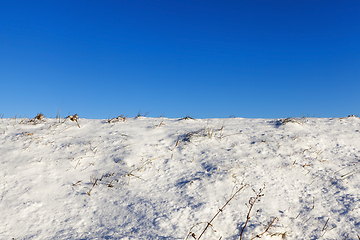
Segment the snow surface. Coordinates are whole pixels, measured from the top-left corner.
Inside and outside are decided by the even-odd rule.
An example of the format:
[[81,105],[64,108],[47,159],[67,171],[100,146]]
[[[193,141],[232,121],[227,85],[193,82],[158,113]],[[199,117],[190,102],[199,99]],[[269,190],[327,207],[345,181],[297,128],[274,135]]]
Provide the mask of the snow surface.
[[34,121],[27,119],[0,119],[0,152],[1,156],[0,177],[0,239],[197,239],[208,223],[239,187],[246,186],[215,218],[200,239],[238,239],[246,221],[251,202],[260,188],[264,188],[262,197],[254,205],[242,239],[251,239],[264,232],[272,220],[276,217],[274,224],[262,235],[260,239],[360,239],[360,163],[360,119],[354,116],[339,119],[307,118],[280,120],[231,118],[227,119],[175,119],[138,117],[110,123],[106,120],[78,119],[79,127],[75,121],[46,118]]

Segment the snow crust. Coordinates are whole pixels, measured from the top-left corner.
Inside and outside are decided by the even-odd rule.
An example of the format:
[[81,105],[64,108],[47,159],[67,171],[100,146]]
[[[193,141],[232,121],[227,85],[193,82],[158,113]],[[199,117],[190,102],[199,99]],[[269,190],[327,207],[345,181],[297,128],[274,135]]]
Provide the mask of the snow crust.
[[213,220],[201,239],[239,239],[240,233],[245,224],[251,201],[258,191],[263,188],[263,195],[253,208],[242,239],[252,239],[265,230],[276,216],[274,224],[262,235],[261,239],[352,239],[360,237],[360,119],[352,116],[340,119],[307,118],[283,120],[230,118],[226,119],[206,119],[128,118],[124,121],[115,121],[78,119],[79,127],[75,121],[43,118],[37,121],[26,119],[0,119],[0,237],[4,239],[197,239],[212,218],[239,187],[247,185]]

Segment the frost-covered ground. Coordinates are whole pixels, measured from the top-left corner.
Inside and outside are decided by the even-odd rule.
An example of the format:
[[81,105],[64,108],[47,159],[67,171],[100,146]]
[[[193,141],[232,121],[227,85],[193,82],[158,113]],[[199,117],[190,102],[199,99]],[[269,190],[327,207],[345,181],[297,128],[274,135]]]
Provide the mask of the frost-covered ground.
[[[260,188],[263,189],[260,201],[253,204],[242,239],[251,239],[262,233],[261,239],[360,239],[360,119],[356,117],[326,119],[320,118],[306,118],[287,121],[268,119],[244,119],[240,118],[196,120],[140,117],[117,121],[78,119],[79,127],[75,121],[44,118],[40,120],[20,119],[0,119],[0,126],[0,239],[198,239],[208,222],[219,212],[200,239],[238,239],[245,224],[250,207]],[[242,187],[241,191],[229,202],[230,197]]]

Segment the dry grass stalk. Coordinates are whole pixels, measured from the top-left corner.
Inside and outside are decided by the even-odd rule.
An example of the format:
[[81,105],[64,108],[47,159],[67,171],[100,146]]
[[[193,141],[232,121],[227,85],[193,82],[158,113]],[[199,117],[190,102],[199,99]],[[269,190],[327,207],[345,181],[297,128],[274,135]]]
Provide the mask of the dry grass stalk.
[[135,118],[135,119],[138,118],[142,117],[146,117],[150,112],[146,112],[145,114],[142,114],[141,111],[139,111]]
[[24,150],[27,150],[34,141],[40,138],[41,137],[36,137],[38,138],[33,139],[29,144]]
[[73,168],[76,169],[79,164],[80,166],[80,162],[82,158],[81,156],[77,163],[75,167]]
[[[246,189],[245,188],[249,186],[250,185],[246,184],[245,185],[241,185],[231,196],[229,199],[218,211],[209,222],[204,222],[198,223],[191,227],[187,236],[185,240],[188,239],[189,236],[192,236],[194,239],[198,240],[202,237],[205,232],[209,227],[213,227],[212,224],[212,223],[214,220],[224,209],[230,202],[232,200],[242,191]],[[197,226],[204,223],[206,223],[206,226],[197,239],[195,233],[192,232],[192,229],[196,226]]]
[[61,122],[61,118],[60,113],[61,109],[60,107],[58,113],[55,118],[57,119],[57,117],[59,121],[59,125]]
[[97,185],[97,181],[100,179],[95,179],[95,180],[92,186],[87,193],[90,197],[90,194],[95,185]]
[[203,131],[204,131],[205,135],[206,136],[210,138],[211,138],[215,137],[218,132],[220,133],[219,136],[221,140],[223,136],[222,132],[224,128],[224,124],[222,124],[220,128],[215,127],[217,126],[209,127],[210,126],[205,127]]
[[249,200],[249,210],[247,216],[246,221],[242,230],[240,234],[240,238],[238,239],[242,240],[242,236],[247,225],[251,217],[250,215],[253,208],[256,203],[259,202],[261,197],[265,195],[261,193],[264,191],[265,185],[264,187],[259,189],[259,192],[257,192],[253,189],[256,195],[255,197],[251,197]]
[[61,133],[70,128],[74,126],[70,126],[66,128],[59,133]]
[[314,209],[315,203],[315,197],[313,195],[313,205],[312,209]]
[[328,218],[322,230],[323,231],[325,231],[327,229],[327,225],[330,218]]
[[274,218],[273,218],[266,229],[261,233],[257,235],[250,240],[252,240],[256,238],[261,238],[261,235],[265,234],[275,222],[276,221],[279,219],[276,217]]
[[110,187],[114,187],[114,185],[112,185],[112,182],[115,180],[111,180],[109,184],[106,186]]
[[77,181],[76,183],[72,184],[72,186],[76,186],[82,182],[82,180]]
[[169,151],[173,151],[178,145],[179,144],[179,140],[177,140],[174,147]]
[[167,125],[165,123],[164,124],[162,120],[159,124],[153,126],[152,128],[154,129],[159,127]]

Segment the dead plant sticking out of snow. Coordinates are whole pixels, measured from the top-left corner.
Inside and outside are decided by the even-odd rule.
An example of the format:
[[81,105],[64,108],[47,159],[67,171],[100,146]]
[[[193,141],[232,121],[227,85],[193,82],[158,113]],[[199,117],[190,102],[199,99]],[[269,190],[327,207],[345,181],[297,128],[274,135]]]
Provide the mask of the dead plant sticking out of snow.
[[[256,196],[254,197],[250,197],[249,202],[247,205],[249,209],[248,212],[244,226],[241,231],[239,240],[242,240],[242,236],[247,225],[251,217],[256,215],[259,211],[259,210],[253,215],[251,216],[251,213],[255,204],[259,202],[260,202],[261,197],[265,196],[262,193],[265,188],[265,184],[264,187],[259,189],[259,191],[252,189],[254,192]],[[277,217],[274,217],[270,222],[266,229],[261,233],[257,235],[250,239],[252,240],[256,238],[261,238],[261,235],[265,234],[278,219]]]
[[91,182],[93,182],[93,184],[89,190],[90,191],[86,192],[90,197],[90,194],[93,189],[96,184],[97,186],[97,183],[99,179],[94,177],[95,176],[91,176],[90,179]]
[[340,121],[345,119],[354,118],[360,119],[358,116],[352,115],[348,115],[347,117],[343,117],[339,119]]
[[220,139],[220,141],[223,136],[224,123],[223,125],[222,123],[221,127],[215,126],[208,126],[203,129],[203,130],[205,133],[206,137],[212,138],[215,137],[219,137]]
[[109,119],[111,118],[108,119],[108,123],[123,122],[127,122],[126,121],[127,116],[121,115],[115,118],[113,118]]
[[41,114],[43,113],[38,113],[35,117],[27,121],[24,120],[20,121],[20,124],[34,124],[34,125],[38,124],[42,122],[46,122],[44,121],[45,115]]
[[[212,223],[215,219],[224,209],[234,198],[245,190],[249,185],[247,184],[241,184],[231,196],[227,201],[219,210],[213,217],[209,222],[202,222],[198,223],[191,227],[187,236],[185,239],[186,240],[191,236],[193,238],[197,240],[200,240],[201,238],[209,227],[211,227],[213,231],[216,231],[213,227]],[[202,224],[206,224],[205,228],[203,230],[197,238],[196,234],[193,231],[193,229],[197,226]]]
[[296,123],[300,125],[306,122],[307,118],[307,117],[294,118],[290,117],[289,118],[281,119],[278,120],[278,125],[286,125],[288,123]]
[[143,114],[142,113],[140,110],[137,115],[136,114],[135,119],[143,117],[145,117],[151,112],[147,112]]
[[[246,184],[242,184],[238,187],[237,187],[235,192],[231,194],[231,196],[227,201],[218,211],[209,222],[202,222],[198,223],[191,227],[187,236],[185,239],[186,240],[191,236],[192,238],[196,240],[200,240],[201,238],[209,227],[215,232],[217,232],[214,228],[213,224],[212,223],[215,219],[233,199],[245,190],[250,185]],[[259,202],[262,196],[263,197],[264,196],[263,191],[265,187],[265,184],[264,187],[259,189],[259,191],[253,190],[255,194],[255,197],[250,197],[249,202],[247,205],[249,209],[246,218],[246,220],[242,228],[239,238],[239,240],[243,240],[242,239],[244,231],[248,224],[251,217],[256,216],[259,211],[258,209],[256,213],[252,215],[251,214],[251,213],[255,204]],[[257,238],[262,238],[260,237],[269,231],[269,230],[274,224],[279,219],[275,216],[269,223],[264,230],[264,231],[258,234],[251,238],[251,240],[253,240]],[[201,224],[206,224],[205,228],[202,230],[198,237],[197,236],[193,230],[196,226],[203,225]],[[220,240],[222,237],[221,235]]]
[[186,116],[179,119],[180,120],[197,120],[194,118],[189,115]]
[[192,142],[195,137],[201,137],[206,136],[204,132],[203,133],[203,129],[199,129],[201,130],[193,131],[186,133],[182,140],[184,142]]
[[72,121],[76,122],[79,128],[80,128],[80,126],[78,122],[79,117],[78,116],[77,114],[73,115],[70,115],[64,120],[69,119],[71,121]]
[[37,116],[32,119],[35,120],[42,121],[43,119],[44,117],[45,119],[45,115],[41,114],[43,113],[39,113],[36,115]]
[[190,142],[194,141],[195,138],[207,137],[210,138],[218,137],[221,139],[223,136],[222,132],[224,128],[223,124],[220,128],[219,128],[215,126],[214,127],[208,126],[196,131],[193,131],[186,133],[182,140],[184,142]]
[[[96,178],[94,175],[90,176],[90,181],[92,184],[92,185],[87,193],[90,197],[90,194],[94,187],[99,184],[105,184],[107,187],[111,188],[115,186],[113,184],[114,180],[106,181],[103,180],[106,178],[110,178],[114,176],[115,174],[116,173],[107,172],[109,173],[102,174],[102,175],[100,178]],[[80,182],[82,181],[78,181],[76,184]],[[75,186],[74,184],[73,186]]]

